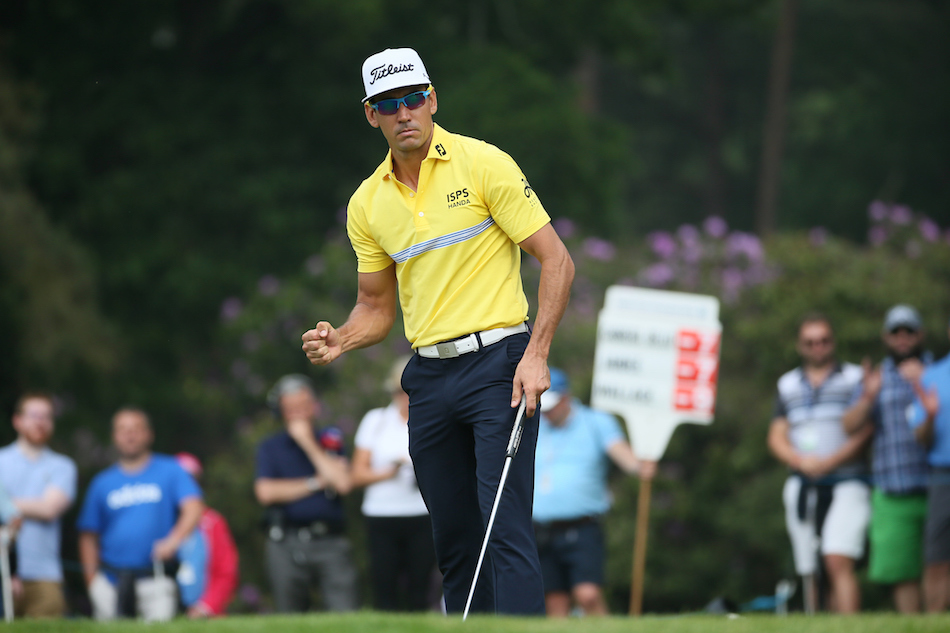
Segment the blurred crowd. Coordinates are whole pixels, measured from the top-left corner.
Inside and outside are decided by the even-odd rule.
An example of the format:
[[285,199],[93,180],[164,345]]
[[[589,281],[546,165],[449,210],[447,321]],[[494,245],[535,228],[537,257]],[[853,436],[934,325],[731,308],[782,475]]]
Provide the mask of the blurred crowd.
[[950,603],[950,407],[940,405],[950,401],[950,356],[936,362],[926,347],[922,316],[910,305],[898,304],[885,313],[881,330],[884,358],[877,364],[866,358],[861,365],[842,361],[835,354],[834,330],[829,318],[817,313],[804,317],[798,330],[797,349],[803,363],[779,378],[774,416],[768,433],[769,450],[791,470],[782,494],[796,572],[803,577],[805,611],[825,609],[841,613],[856,613],[861,605],[859,584],[855,571],[869,543],[868,576],[871,581],[891,587],[895,609],[903,613],[945,611]]
[[[768,448],[790,471],[781,494],[795,568],[801,577],[804,610],[854,613],[861,607],[857,567],[867,559],[869,580],[892,588],[895,610],[941,612],[950,605],[950,406],[950,357],[937,361],[928,350],[920,314],[910,305],[896,305],[883,316],[881,361],[850,363],[836,357],[833,324],[821,313],[805,316],[796,335],[801,364],[778,379],[775,411],[768,433]],[[440,580],[427,504],[420,493],[409,452],[408,399],[399,382],[409,357],[397,358],[383,385],[391,400],[387,406],[367,411],[359,426],[349,455],[343,431],[324,420],[318,395],[308,377],[295,373],[279,379],[267,395],[267,403],[284,428],[257,445],[254,493],[264,515],[265,566],[277,612],[346,611],[360,608],[359,581],[342,499],[356,489],[363,489],[361,510],[366,528],[372,608],[382,611],[440,611]],[[224,616],[238,586],[238,551],[226,518],[205,504],[201,487],[202,463],[191,453],[168,455],[153,452],[154,429],[147,411],[124,405],[112,416],[112,442],[119,459],[94,477],[82,496],[77,521],[80,562],[92,616],[100,620],[138,617],[149,620]],[[602,519],[610,507],[609,468],[649,481],[657,464],[638,459],[616,418],[583,405],[572,393],[567,373],[551,368],[551,388],[543,395],[535,463],[534,521],[548,616],[607,614],[603,590],[606,552]],[[60,519],[79,498],[75,462],[48,447],[54,431],[55,403],[49,394],[31,391],[19,397],[11,419],[18,439],[0,450],[0,513],[5,605],[17,617],[61,617],[73,614],[64,598]]]

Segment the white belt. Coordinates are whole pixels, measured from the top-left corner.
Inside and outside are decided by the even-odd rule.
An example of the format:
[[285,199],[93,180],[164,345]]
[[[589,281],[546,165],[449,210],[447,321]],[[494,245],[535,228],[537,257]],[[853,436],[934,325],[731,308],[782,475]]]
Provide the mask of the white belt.
[[416,348],[415,352],[419,355],[426,358],[438,358],[443,359],[454,358],[467,353],[480,350],[479,339],[482,345],[486,347],[498,342],[511,335],[529,332],[527,324],[523,322],[515,326],[492,329],[474,333],[456,340]]

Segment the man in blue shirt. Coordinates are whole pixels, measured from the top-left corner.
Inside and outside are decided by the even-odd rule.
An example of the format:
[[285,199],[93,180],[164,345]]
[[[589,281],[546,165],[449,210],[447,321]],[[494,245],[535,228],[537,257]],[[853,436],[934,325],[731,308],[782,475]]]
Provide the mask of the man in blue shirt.
[[950,355],[926,368],[916,390],[918,397],[908,421],[913,428],[917,440],[928,449],[928,460],[932,468],[928,499],[928,511],[925,542],[925,563],[924,580],[925,604],[928,612],[943,612],[950,604]]
[[[160,613],[153,612],[153,604],[135,600],[142,587],[157,584],[142,582],[152,577],[155,563],[173,563],[180,546],[196,527],[204,509],[201,492],[193,478],[184,471],[173,457],[150,452],[154,436],[148,415],[138,408],[122,408],[113,417],[113,443],[119,454],[118,463],[97,475],[90,484],[77,523],[80,532],[79,551],[84,576],[97,619],[143,615],[151,619],[168,619],[174,615],[174,602],[170,614],[159,608]],[[165,573],[174,589],[173,573],[169,568]]]
[[571,612],[572,601],[587,615],[607,615],[607,608],[602,594],[604,554],[604,540],[601,522],[610,505],[610,497],[607,485],[608,458],[627,474],[637,474],[644,479],[651,479],[655,471],[655,463],[637,459],[615,418],[585,406],[571,396],[567,376],[561,369],[550,368],[551,388],[541,396],[541,416],[535,461],[535,486],[533,508],[536,535],[543,578],[547,615],[554,617],[565,617]]
[[17,402],[12,423],[17,433],[17,441],[0,450],[0,484],[8,491],[23,521],[16,543],[18,567],[15,585],[19,585],[15,598],[15,614],[19,617],[62,617],[67,609],[62,589],[63,575],[60,557],[61,517],[72,504],[76,493],[76,467],[71,459],[47,448],[54,430],[54,406],[50,395],[36,392],[24,394]]
[[261,505],[265,506],[269,525],[265,554],[276,607],[279,612],[302,612],[309,609],[312,579],[319,579],[324,606],[331,611],[348,611],[357,609],[356,590],[357,573],[351,559],[351,546],[345,534],[344,514],[340,496],[349,493],[351,486],[348,462],[344,456],[342,432],[335,427],[314,428],[314,422],[319,418],[320,406],[309,379],[300,374],[291,374],[280,379],[268,394],[268,403],[284,418],[285,430],[264,440],[258,447],[254,492]]
[[888,354],[878,368],[872,370],[869,361],[865,362],[863,381],[852,398],[852,406],[841,419],[847,433],[856,433],[870,422],[874,430],[873,449],[873,481],[869,576],[873,581],[892,586],[895,608],[902,613],[920,612],[921,606],[921,578],[923,574],[923,538],[927,512],[927,490],[929,475],[926,450],[915,440],[913,432],[907,423],[907,411],[915,400],[914,387],[924,369],[932,360],[932,355],[922,349],[924,334],[920,314],[910,305],[897,305],[889,310],[884,321],[882,336]]

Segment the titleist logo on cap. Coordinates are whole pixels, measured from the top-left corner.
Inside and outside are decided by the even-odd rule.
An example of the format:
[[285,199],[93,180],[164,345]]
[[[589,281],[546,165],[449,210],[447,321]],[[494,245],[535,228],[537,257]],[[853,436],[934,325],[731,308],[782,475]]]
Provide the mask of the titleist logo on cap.
[[391,90],[410,86],[427,85],[430,81],[422,60],[416,51],[410,48],[386,49],[367,58],[363,63],[361,73],[366,96],[363,101]]
[[414,64],[385,64],[369,70],[372,78],[369,82],[370,85],[374,84],[376,80],[401,72],[406,72],[414,70]]

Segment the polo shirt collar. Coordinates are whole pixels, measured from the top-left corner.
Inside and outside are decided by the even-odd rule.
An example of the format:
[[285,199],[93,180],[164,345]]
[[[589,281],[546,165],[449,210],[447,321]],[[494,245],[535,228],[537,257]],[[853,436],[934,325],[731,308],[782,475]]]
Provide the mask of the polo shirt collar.
[[433,128],[432,141],[426,158],[437,160],[449,160],[451,156],[452,145],[452,135],[437,124],[433,123]]
[[818,390],[828,382],[835,374],[843,372],[843,363],[839,360],[836,359],[832,370],[825,378],[819,386],[813,388],[808,378],[804,366],[798,368],[800,380],[803,384],[807,385],[809,389],[813,389]]
[[[433,130],[431,143],[425,160],[431,159],[436,160],[449,160],[451,156],[451,151],[453,146],[451,134],[437,124],[433,122]],[[376,170],[376,175],[381,179],[388,179],[392,173],[392,152],[390,148],[387,153],[386,157]]]
[[[836,360],[833,367],[832,371],[829,373],[829,377],[837,373],[841,373],[843,370],[843,365],[840,360]],[[807,377],[804,366],[799,366],[798,370],[802,380],[807,380]]]

